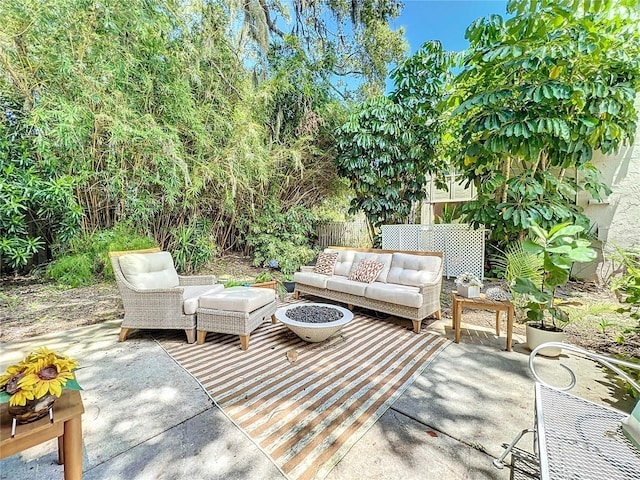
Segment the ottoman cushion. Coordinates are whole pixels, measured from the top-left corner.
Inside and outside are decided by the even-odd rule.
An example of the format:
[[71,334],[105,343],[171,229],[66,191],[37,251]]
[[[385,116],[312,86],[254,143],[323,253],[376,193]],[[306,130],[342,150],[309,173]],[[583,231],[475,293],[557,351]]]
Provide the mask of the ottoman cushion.
[[239,286],[226,288],[220,291],[200,296],[199,301],[199,307],[207,309],[232,311],[241,312],[251,312],[274,301],[276,292],[272,289]]
[[198,307],[198,300],[200,296],[214,293],[223,290],[223,285],[199,285],[195,286],[183,286],[183,310],[186,315],[191,315],[195,314]]

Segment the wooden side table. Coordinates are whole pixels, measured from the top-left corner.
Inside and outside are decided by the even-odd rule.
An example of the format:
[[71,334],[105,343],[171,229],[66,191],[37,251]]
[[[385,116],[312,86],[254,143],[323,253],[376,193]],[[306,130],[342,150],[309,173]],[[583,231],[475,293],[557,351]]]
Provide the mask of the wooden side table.
[[8,413],[8,404],[2,404],[0,410],[0,460],[46,441],[56,438],[58,439],[58,462],[64,465],[64,480],[82,480],[82,435],[81,416],[85,411],[79,391],[64,390],[62,395],[56,401],[53,407],[54,419],[53,424],[47,416],[31,423],[17,426],[15,437],[11,438],[11,418]]
[[455,330],[455,343],[459,343],[461,330],[460,326],[462,310],[464,308],[495,310],[496,314],[496,335],[500,337],[500,314],[503,310],[507,312],[507,328],[506,351],[512,351],[512,337],[514,314],[514,305],[508,301],[499,301],[488,299],[483,293],[479,297],[469,298],[458,295],[456,291],[452,291],[452,310],[453,324],[452,326]]

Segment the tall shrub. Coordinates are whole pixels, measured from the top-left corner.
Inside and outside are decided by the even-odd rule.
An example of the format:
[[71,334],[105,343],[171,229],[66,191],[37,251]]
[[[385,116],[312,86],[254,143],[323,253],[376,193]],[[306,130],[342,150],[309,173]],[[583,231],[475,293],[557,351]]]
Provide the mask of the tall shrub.
[[74,197],[74,182],[72,178],[59,171],[49,162],[39,162],[37,154],[34,150],[34,140],[42,133],[28,125],[17,106],[5,100],[1,102],[0,123],[0,272],[6,269],[19,269],[26,266],[34,254],[42,250],[48,245],[66,244],[79,230],[81,215],[81,210]]
[[440,42],[426,42],[415,55],[401,64],[392,74],[396,89],[387,97],[382,96],[374,98],[354,108],[348,120],[337,130],[338,146],[337,165],[339,174],[348,179],[355,193],[351,206],[351,212],[363,210],[371,226],[373,239],[379,226],[388,223],[413,223],[414,206],[426,196],[425,186],[428,174],[433,174],[437,177],[445,168],[440,152],[443,123],[437,106],[445,97],[452,58],[450,54],[443,51]]
[[467,219],[476,225],[490,225],[493,238],[503,242],[522,236],[534,222],[545,228],[564,222],[576,223],[588,228],[588,221],[575,204],[576,191],[585,189],[596,199],[609,190],[598,179],[598,172],[592,163],[593,152],[613,153],[622,145],[631,142],[637,126],[637,112],[633,104],[640,86],[640,11],[637,0],[604,1],[576,0],[509,0],[506,11],[514,15],[507,19],[494,15],[477,20],[468,27],[466,34],[470,47],[456,81],[457,94],[452,98],[455,119],[460,125],[462,151],[455,163],[468,183],[472,182],[478,191],[477,198],[463,206]]

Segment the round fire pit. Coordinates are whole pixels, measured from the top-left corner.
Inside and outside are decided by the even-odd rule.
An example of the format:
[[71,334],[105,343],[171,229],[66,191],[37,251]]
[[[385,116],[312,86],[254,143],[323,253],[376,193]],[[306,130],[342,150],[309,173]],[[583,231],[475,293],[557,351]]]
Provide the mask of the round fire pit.
[[345,308],[329,304],[317,303],[306,303],[299,305],[291,305],[278,309],[275,314],[277,319],[283,323],[292,331],[302,339],[309,342],[320,342],[326,339],[338,331],[354,318],[352,312]]

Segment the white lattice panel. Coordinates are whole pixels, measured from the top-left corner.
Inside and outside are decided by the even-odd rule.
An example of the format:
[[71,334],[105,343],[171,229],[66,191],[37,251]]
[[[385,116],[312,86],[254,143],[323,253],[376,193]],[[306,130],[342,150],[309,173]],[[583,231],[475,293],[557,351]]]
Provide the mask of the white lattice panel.
[[386,225],[382,226],[382,248],[392,250],[421,251],[419,235],[422,225],[411,224],[409,225]]
[[424,251],[444,251],[444,275],[448,278],[455,277],[464,272],[470,272],[484,279],[484,265],[485,229],[474,230],[467,224],[434,224],[432,225],[388,225],[382,226],[382,248],[393,250]]

